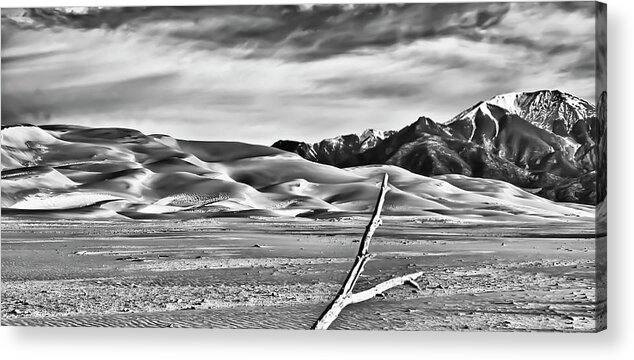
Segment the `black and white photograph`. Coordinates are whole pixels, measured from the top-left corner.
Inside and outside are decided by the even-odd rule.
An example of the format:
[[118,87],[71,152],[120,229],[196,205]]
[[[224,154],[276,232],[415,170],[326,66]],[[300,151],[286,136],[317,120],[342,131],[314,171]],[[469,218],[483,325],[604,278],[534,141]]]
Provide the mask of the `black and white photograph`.
[[76,327],[335,330],[594,333],[607,329],[607,9],[603,2],[495,2],[167,6],[9,7],[1,8],[1,325],[11,327]]

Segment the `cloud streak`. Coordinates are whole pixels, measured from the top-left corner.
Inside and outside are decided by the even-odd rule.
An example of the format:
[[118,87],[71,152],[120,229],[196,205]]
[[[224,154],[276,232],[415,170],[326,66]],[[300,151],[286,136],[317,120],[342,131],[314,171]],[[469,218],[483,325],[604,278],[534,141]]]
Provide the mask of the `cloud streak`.
[[26,9],[25,17],[30,21],[15,23],[31,29],[61,27],[80,29],[119,29],[175,39],[179,41],[191,41],[207,49],[240,47],[245,50],[244,55],[250,57],[268,57],[274,55],[297,61],[309,61],[344,54],[366,48],[382,48],[441,35],[475,36],[479,32],[499,23],[509,9],[509,5],[504,3],[466,4],[384,4],[345,6],[340,5],[284,6],[150,7],[106,8],[88,8],[84,10],[57,8]]

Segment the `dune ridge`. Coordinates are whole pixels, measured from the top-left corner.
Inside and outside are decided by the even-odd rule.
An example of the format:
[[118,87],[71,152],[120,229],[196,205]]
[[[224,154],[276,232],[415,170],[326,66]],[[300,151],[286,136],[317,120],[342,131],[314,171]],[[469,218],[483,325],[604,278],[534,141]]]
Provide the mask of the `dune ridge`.
[[576,204],[558,203],[539,197],[503,181],[469,177],[462,175],[422,176],[392,165],[370,165],[343,169],[309,161],[296,154],[270,147],[236,142],[197,142],[174,139],[166,135],[145,135],[135,130],[115,128],[93,128],[60,125],[32,126],[10,126],[2,129],[2,215],[70,218],[81,217],[136,219],[157,218],[191,218],[221,216],[290,216],[313,217],[348,216],[370,212],[374,206],[379,183],[384,173],[389,173],[391,190],[387,195],[384,213],[388,216],[409,216],[448,221],[525,221],[538,219],[561,220],[593,220],[595,207]]

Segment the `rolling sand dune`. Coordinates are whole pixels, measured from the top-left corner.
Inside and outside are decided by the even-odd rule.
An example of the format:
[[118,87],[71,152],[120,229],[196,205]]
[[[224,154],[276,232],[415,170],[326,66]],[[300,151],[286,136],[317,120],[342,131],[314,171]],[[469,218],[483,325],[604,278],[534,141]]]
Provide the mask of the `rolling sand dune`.
[[270,147],[232,142],[198,142],[177,140],[165,135],[145,135],[135,130],[111,128],[88,128],[73,126],[52,125],[43,127],[27,126],[6,127],[2,131],[2,210],[5,215],[59,216],[64,217],[119,217],[138,218],[167,216],[189,218],[227,215],[266,216],[326,216],[371,212],[375,204],[379,183],[384,173],[389,173],[391,190],[386,197],[385,214],[429,217],[452,221],[549,219],[554,220],[592,220],[595,207],[551,202],[505,182],[457,175],[426,177],[412,173],[399,167],[386,165],[366,166],[342,169],[308,161],[295,154]]

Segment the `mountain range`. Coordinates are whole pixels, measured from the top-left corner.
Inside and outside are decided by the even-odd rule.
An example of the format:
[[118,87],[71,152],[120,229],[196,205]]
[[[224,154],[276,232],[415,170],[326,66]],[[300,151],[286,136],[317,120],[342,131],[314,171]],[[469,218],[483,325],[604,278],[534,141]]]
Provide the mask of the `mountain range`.
[[[597,204],[605,198],[606,132],[607,93],[602,93],[596,107],[583,99],[555,90],[503,94],[478,103],[460,113],[446,123],[438,123],[426,117],[421,117],[413,123],[397,131],[367,130],[360,134],[345,135],[323,140],[314,144],[291,140],[279,140],[272,147],[295,153],[310,161],[342,168],[378,164],[395,165],[420,175],[429,176],[456,174],[472,177],[501,180],[555,201]],[[603,176],[597,179],[597,172]]]

